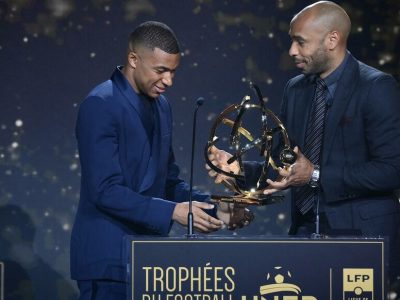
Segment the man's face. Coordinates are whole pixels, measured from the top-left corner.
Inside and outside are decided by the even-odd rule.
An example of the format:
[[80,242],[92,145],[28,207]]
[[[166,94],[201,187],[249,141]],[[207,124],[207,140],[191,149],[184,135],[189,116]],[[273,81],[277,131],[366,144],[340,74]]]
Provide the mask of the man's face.
[[136,52],[130,53],[130,57],[134,62],[135,67],[131,78],[128,79],[137,93],[144,94],[152,98],[156,98],[157,97],[167,89],[165,88],[172,86],[175,73],[180,61],[180,54],[170,54],[161,50],[162,49],[156,48],[153,50],[145,48],[139,48]]
[[328,49],[325,43],[328,34],[324,28],[316,22],[309,16],[297,16],[291,23],[289,34],[292,40],[291,46],[289,50],[289,55],[293,58],[297,68],[301,70],[303,74],[321,74],[319,75],[324,78],[324,74],[329,74],[331,67],[331,60]]

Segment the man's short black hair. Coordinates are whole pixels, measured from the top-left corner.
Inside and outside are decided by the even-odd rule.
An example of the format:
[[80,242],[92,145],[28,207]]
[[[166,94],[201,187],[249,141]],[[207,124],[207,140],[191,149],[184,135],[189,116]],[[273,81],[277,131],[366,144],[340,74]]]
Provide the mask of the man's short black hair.
[[167,53],[172,54],[176,54],[180,52],[179,45],[178,41],[173,31],[165,24],[160,22],[152,21],[148,21],[141,24],[130,34],[129,41],[130,51],[136,51],[138,46],[144,47],[149,49],[154,50],[154,48],[158,48]]

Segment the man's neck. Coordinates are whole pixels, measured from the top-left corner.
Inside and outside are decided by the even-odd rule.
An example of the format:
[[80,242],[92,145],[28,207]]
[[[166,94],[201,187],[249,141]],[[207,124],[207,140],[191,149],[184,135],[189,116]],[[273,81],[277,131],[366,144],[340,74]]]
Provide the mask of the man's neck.
[[339,67],[345,58],[346,56],[346,49],[344,49],[335,55],[332,61],[332,65],[330,69],[329,70],[325,72],[320,74],[320,77],[323,79],[327,77]]

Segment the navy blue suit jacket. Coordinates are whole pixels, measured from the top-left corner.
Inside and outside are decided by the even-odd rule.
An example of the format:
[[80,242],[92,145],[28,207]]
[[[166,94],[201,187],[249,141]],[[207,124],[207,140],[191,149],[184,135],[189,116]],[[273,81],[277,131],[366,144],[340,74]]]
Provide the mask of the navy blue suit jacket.
[[[172,224],[171,219],[175,203],[188,200],[189,190],[187,184],[178,178],[179,169],[176,165],[171,145],[172,125],[171,107],[165,97],[161,96],[156,100],[156,111],[154,135],[149,138],[143,126],[139,102],[140,100],[122,73],[117,69],[109,80],[94,88],[80,106],[76,128],[76,133],[81,164],[81,195],[71,240],[71,277],[78,280],[97,279],[104,279],[126,280],[126,265],[123,259],[123,236],[128,235],[167,235]],[[193,198],[200,201],[206,200],[208,196],[195,191]],[[152,137],[152,144],[148,141]]]

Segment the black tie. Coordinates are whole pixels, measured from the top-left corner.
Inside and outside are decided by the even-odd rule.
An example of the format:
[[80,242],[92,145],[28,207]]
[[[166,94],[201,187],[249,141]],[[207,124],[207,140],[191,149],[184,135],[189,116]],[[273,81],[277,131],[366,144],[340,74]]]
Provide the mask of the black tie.
[[[324,127],[327,105],[326,106],[327,87],[324,81],[319,76],[316,80],[316,84],[314,100],[312,104],[312,108],[307,128],[305,145],[303,153],[314,165],[320,165],[321,152],[323,139]],[[306,185],[299,188],[296,192],[296,206],[303,215],[311,209],[316,202],[318,195],[318,189]]]

